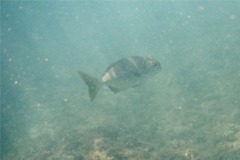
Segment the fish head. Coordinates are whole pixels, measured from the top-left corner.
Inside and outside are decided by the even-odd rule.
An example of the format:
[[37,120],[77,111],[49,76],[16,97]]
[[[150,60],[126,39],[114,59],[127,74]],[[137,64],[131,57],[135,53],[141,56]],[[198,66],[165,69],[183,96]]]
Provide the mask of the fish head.
[[149,74],[153,73],[154,74],[158,73],[161,69],[161,64],[156,60],[146,57],[146,69]]

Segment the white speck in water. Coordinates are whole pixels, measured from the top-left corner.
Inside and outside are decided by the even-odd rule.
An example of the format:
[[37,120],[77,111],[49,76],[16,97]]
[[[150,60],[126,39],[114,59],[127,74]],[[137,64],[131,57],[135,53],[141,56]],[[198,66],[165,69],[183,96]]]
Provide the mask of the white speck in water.
[[229,19],[232,20],[236,19],[236,16],[235,15],[231,15],[230,14]]
[[199,6],[198,9],[198,11],[203,11],[205,9],[204,6]]
[[64,101],[67,102],[68,100],[69,99],[65,98]]
[[177,108],[178,110],[182,110],[182,106],[178,106]]
[[9,26],[8,31],[9,32],[12,30]]
[[16,81],[15,79],[14,84],[17,85],[18,83],[17,79]]
[[9,58],[8,61],[11,62],[12,60],[13,59]]
[[44,61],[47,62],[48,62],[48,58],[45,58]]

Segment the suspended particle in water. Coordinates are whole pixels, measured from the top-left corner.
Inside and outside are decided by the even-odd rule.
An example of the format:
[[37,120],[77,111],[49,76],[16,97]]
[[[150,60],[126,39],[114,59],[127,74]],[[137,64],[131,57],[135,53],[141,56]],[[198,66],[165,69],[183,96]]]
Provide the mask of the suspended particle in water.
[[230,14],[229,19],[232,20],[236,19],[236,16],[235,15],[231,15]]
[[48,62],[48,58],[45,58],[44,61],[47,62]]
[[14,84],[17,85],[18,83],[17,79],[16,81],[15,79]]
[[177,106],[178,111],[179,110],[182,110],[182,106]]
[[66,98],[64,98],[64,101],[67,102],[69,100]]
[[204,6],[198,6],[198,11],[200,11],[200,12],[204,10]]

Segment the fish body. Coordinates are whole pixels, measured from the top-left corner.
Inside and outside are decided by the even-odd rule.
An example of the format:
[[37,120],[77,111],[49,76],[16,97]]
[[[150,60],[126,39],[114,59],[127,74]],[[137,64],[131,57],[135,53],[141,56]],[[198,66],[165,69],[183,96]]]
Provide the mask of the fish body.
[[79,71],[79,73],[81,77],[89,88],[89,93],[90,99],[92,102],[95,98],[100,88],[105,85],[109,88],[112,92],[117,93],[126,89],[135,87],[140,85],[150,77],[151,77],[157,73],[161,70],[161,66],[159,62],[153,59],[147,57],[135,56],[125,58],[121,59],[110,65],[107,68],[100,79],[98,79],[87,74],[81,71]]

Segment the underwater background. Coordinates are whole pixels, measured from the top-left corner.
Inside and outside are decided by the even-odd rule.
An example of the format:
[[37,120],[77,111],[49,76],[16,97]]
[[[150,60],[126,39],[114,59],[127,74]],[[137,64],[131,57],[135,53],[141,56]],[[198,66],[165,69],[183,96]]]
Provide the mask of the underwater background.
[[[157,160],[240,160],[240,16],[240,1],[176,1],[171,1],[1,1],[1,160]],[[105,69],[112,63],[122,58],[134,55],[149,56],[159,61],[162,66],[161,72],[143,85],[115,94],[105,87],[100,90],[94,102],[90,102],[87,87],[77,72],[81,70],[94,76],[100,78]]]

